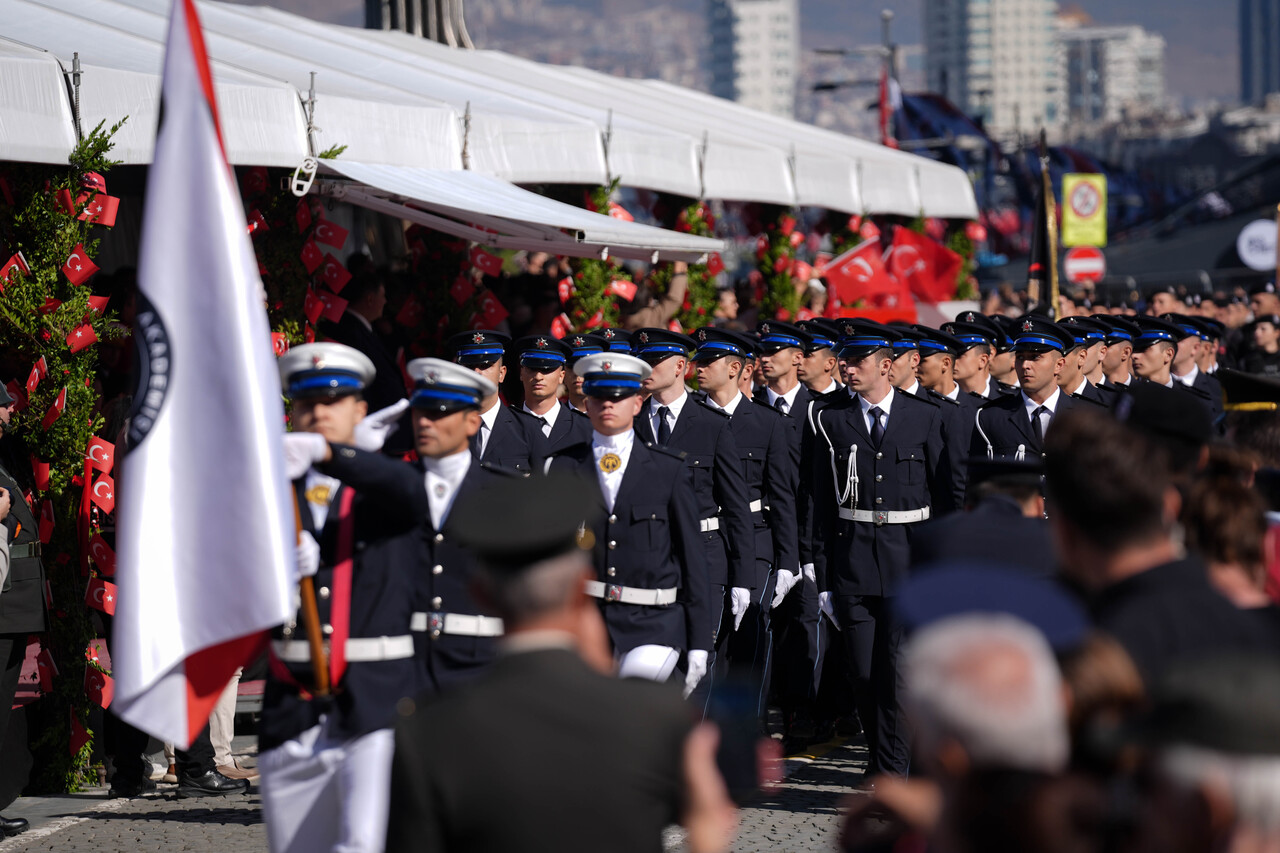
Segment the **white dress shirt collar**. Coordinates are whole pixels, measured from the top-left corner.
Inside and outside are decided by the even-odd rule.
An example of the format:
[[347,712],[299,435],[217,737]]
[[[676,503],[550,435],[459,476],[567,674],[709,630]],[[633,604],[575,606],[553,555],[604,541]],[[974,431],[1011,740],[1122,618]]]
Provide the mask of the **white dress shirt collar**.
[[666,406],[670,412],[670,427],[674,432],[674,427],[689,396],[688,391],[682,390],[681,394],[669,404],[660,403],[656,397],[651,397],[648,403],[650,407],[650,423],[655,439],[658,434],[659,407]]
[[1028,419],[1030,419],[1035,409],[1042,405],[1049,411],[1051,415],[1056,412],[1056,408],[1061,397],[1061,392],[1059,388],[1055,387],[1052,394],[1046,400],[1043,404],[1034,402],[1024,391],[1021,394]]
[[797,383],[791,390],[784,394],[779,395],[771,388],[766,387],[770,407],[777,408],[777,400],[780,397],[786,400],[787,408],[786,414],[790,414],[795,405],[795,401],[799,391],[800,383]]
[[713,408],[723,411],[732,416],[745,396],[740,391],[730,401],[726,406],[720,406],[709,394],[706,398],[706,403]]

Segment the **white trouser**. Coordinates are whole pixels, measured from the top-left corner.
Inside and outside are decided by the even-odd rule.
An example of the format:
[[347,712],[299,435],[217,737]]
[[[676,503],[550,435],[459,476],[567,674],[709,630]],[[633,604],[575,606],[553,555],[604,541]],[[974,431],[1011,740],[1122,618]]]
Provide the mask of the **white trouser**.
[[664,682],[668,680],[679,658],[679,652],[675,648],[657,645],[641,645],[622,655],[619,661],[619,677],[630,677],[646,679],[658,682]]
[[260,755],[256,766],[261,776],[260,786],[269,846],[272,853],[378,853],[384,849],[389,809],[393,730],[380,729],[353,739],[334,739],[323,721],[297,737]]
[[215,705],[209,720],[211,741],[215,754],[214,759],[215,767],[234,766],[231,747],[234,731],[234,717],[238,694],[238,687],[243,670],[238,668]]

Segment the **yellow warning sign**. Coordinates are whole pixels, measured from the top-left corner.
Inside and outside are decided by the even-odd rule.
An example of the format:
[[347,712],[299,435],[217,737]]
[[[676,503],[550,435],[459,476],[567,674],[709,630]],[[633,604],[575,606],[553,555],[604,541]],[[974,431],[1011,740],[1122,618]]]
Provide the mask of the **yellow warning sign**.
[[1062,193],[1062,246],[1067,247],[1104,247],[1107,243],[1107,185],[1106,176],[1100,174],[1072,173],[1063,176]]

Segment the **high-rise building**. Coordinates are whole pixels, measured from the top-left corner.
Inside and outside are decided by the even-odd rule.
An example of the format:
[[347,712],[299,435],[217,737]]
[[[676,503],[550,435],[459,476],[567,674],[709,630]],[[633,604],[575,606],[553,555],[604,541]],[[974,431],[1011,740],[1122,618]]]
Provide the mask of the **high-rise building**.
[[371,29],[396,30],[423,37],[454,47],[474,47],[466,26],[464,0],[365,0],[365,27]]
[[1062,122],[1064,104],[1056,42],[1056,3],[1051,0],[924,0],[924,19],[927,81],[930,90],[945,96],[967,114],[982,119],[988,131],[998,135],[1036,132],[1040,127],[1054,128]]
[[1077,19],[1062,18],[1057,36],[1064,64],[1063,72],[1067,117],[1071,122],[1118,121],[1127,114],[1148,113],[1160,109],[1164,102],[1164,38],[1157,34],[1149,33],[1139,26],[1081,26]]
[[1280,0],[1240,0],[1238,21],[1240,42],[1241,96],[1245,103],[1261,104],[1269,93],[1280,92]]
[[712,93],[776,115],[792,118],[795,108],[795,92],[799,62],[799,21],[798,0],[709,0],[710,70]]

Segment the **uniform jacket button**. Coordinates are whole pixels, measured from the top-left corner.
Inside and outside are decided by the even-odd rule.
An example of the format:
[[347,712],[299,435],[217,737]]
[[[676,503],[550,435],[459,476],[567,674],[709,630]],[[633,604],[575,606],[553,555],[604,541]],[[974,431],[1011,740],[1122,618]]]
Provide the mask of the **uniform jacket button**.
[[883,481],[883,475],[877,474],[875,478],[876,482],[880,482]]
[[440,608],[442,605],[442,599],[440,596],[436,596],[431,600],[431,604],[433,608]]
[[883,502],[883,498],[878,496],[875,500],[876,505],[877,504],[882,504]]
[[879,460],[883,459],[883,452],[877,452],[875,457],[878,461]]
[[614,577],[616,574],[616,567],[609,567],[607,570],[607,575],[610,577]]
[[322,629],[322,633],[327,636],[332,634],[334,630],[333,626],[330,624],[325,624]]
[[432,575],[440,575],[443,571],[443,566],[438,564],[432,567]]
[[615,515],[611,515],[608,517],[608,521],[611,525],[612,524],[617,522],[617,516]]
[[330,596],[330,589],[327,587],[320,587],[318,593],[320,598],[324,599],[328,599]]
[[612,540],[608,542],[608,548],[611,550],[615,549],[617,545],[616,541]]
[[441,632],[439,629],[433,629],[430,633],[432,639],[436,639],[440,636]]
[[434,541],[438,543],[443,542],[444,538],[443,534],[437,533],[435,537],[434,536]]

